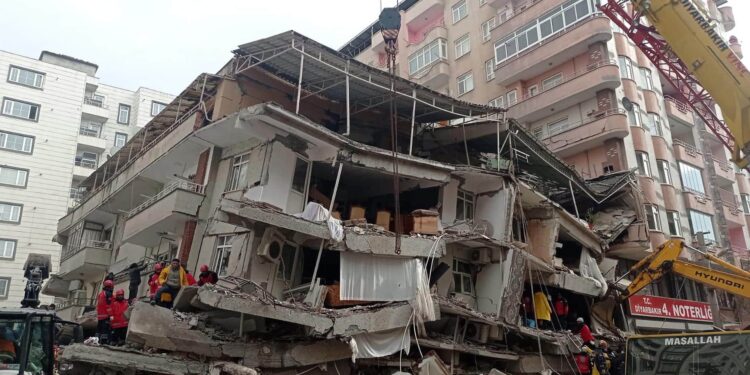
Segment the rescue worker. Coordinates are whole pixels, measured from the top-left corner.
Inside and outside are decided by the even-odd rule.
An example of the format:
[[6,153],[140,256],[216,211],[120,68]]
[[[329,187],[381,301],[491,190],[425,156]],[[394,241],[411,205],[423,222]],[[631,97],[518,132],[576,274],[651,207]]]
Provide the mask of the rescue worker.
[[217,273],[209,269],[208,265],[204,264],[200,266],[200,272],[197,285],[201,286],[205,284],[216,284],[218,281],[218,277]]
[[608,354],[611,364],[610,375],[624,375],[624,370],[625,365],[624,360],[624,352],[621,350],[610,350]]
[[125,300],[125,291],[122,289],[118,289],[115,293],[115,298],[111,305],[112,317],[111,321],[112,335],[111,341],[113,345],[121,345],[124,341],[127,333],[128,325],[128,321],[125,316],[125,313],[129,306],[129,301]]
[[582,375],[591,375],[591,357],[593,352],[592,349],[586,346],[583,346],[580,353],[574,355],[574,357],[578,371]]
[[154,265],[154,272],[150,277],[148,281],[149,289],[149,298],[153,299],[154,296],[159,287],[159,277],[163,267],[159,262]]
[[532,328],[536,328],[536,322],[534,318],[534,309],[533,302],[530,295],[526,291],[522,298],[522,312],[524,321],[524,325]]
[[557,293],[554,303],[554,309],[556,316],[556,325],[558,330],[567,330],[567,321],[568,317],[569,309],[568,301],[559,293]]
[[113,287],[114,285],[112,280],[105,280],[103,284],[103,289],[99,294],[97,298],[96,309],[98,323],[97,326],[97,334],[100,344],[108,344],[111,329],[110,325],[111,311],[111,306],[113,294]]
[[182,287],[188,285],[188,282],[184,268],[180,264],[179,259],[173,259],[170,266],[163,269],[160,274],[158,282],[159,281],[160,288],[157,290],[153,300],[151,301],[152,305],[157,303],[161,303],[162,293],[169,293],[171,296],[173,301],[176,295]]
[[592,349],[595,347],[595,340],[588,325],[584,321],[582,317],[576,319],[577,325],[576,333],[580,334],[583,344],[587,346]]
[[186,285],[191,286],[196,284],[196,280],[195,279],[188,269],[187,265],[184,261],[181,265],[185,272],[188,284]]
[[128,273],[129,277],[129,287],[128,302],[131,303],[137,298],[138,292],[141,282],[141,268],[136,263],[132,263],[129,267]]
[[601,340],[598,347],[593,351],[592,358],[592,375],[609,375],[609,371],[611,367],[611,363],[608,354],[608,345],[605,340]]
[[14,334],[13,330],[6,326],[2,326],[0,329],[0,363],[14,363],[18,360],[17,355]]
[[534,293],[534,300],[535,316],[537,321],[537,325],[539,329],[548,330],[552,330],[551,319],[551,307],[548,298],[541,290]]

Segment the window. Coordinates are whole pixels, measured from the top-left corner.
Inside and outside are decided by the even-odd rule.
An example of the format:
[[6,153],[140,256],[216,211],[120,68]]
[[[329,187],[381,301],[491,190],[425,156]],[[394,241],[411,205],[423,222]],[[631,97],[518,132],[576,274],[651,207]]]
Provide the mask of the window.
[[654,90],[654,88],[652,76],[651,71],[647,68],[640,68],[641,74],[643,81],[643,88],[649,90]]
[[0,238],[0,259],[14,259],[17,241],[9,239],[4,239]]
[[40,106],[36,104],[29,103],[20,101],[14,99],[4,98],[3,103],[2,114],[7,116],[19,118],[27,120],[38,121]]
[[603,174],[607,174],[615,172],[614,171],[614,165],[610,164],[603,166]]
[[468,15],[468,8],[466,0],[462,0],[452,6],[452,19],[454,24],[463,19]]
[[494,68],[495,64],[494,63],[494,59],[490,59],[485,62],[486,81],[489,81],[495,78],[495,73]]
[[409,74],[412,75],[417,73],[441,59],[445,59],[447,56],[447,42],[443,39],[436,39],[409,56]]
[[507,100],[508,106],[511,106],[516,104],[517,102],[517,92],[515,89],[506,93]]
[[658,170],[659,182],[663,184],[672,184],[671,178],[670,167],[668,161],[664,160],[660,160],[656,160]]
[[129,124],[131,107],[129,105],[123,104],[119,104],[117,122],[120,124]]
[[98,154],[91,152],[82,152],[76,156],[75,165],[85,168],[93,169],[97,168],[98,162]]
[[642,127],[643,125],[642,119],[641,116],[640,108],[637,104],[633,103],[631,108],[627,111],[627,115],[629,120],[630,125],[633,126]]
[[307,183],[310,171],[310,161],[299,157],[297,157],[295,162],[295,166],[294,171],[291,188],[293,190],[304,194],[307,190]]
[[[277,272],[277,278],[288,282],[292,282],[296,273],[298,253],[298,247],[289,244],[285,244],[282,249],[281,256],[281,262],[279,262],[278,268],[280,272]],[[287,285],[288,288],[292,285]]]
[[9,70],[8,81],[17,84],[42,89],[45,75],[46,74],[38,72],[15,66],[11,66]]
[[114,142],[114,146],[120,148],[118,147],[122,147],[126,144],[128,136],[127,134],[117,132],[115,135]]
[[564,119],[557,120],[547,125],[548,129],[548,134],[550,137],[554,135],[558,134],[564,131],[568,128],[568,119],[566,118],[562,118]]
[[651,135],[659,136],[663,136],[663,130],[661,124],[661,120],[659,115],[654,113],[648,113],[649,120],[650,124],[650,128],[649,128]]
[[229,259],[231,252],[234,235],[221,235],[217,237],[217,242],[215,255],[214,262],[214,268],[219,276],[226,276]]
[[470,34],[466,34],[461,37],[454,42],[455,52],[455,58],[457,59],[467,54],[471,51],[470,38]]
[[650,177],[651,176],[650,167],[650,162],[648,154],[644,152],[636,151],[637,167],[637,171],[639,175]]
[[545,91],[557,86],[562,83],[562,75],[563,74],[559,73],[555,75],[547,78],[542,81],[542,90]]
[[707,244],[712,243],[716,241],[714,234],[714,230],[713,225],[712,216],[697,211],[691,210],[689,211],[690,219],[690,226],[692,235],[697,239],[697,234],[700,232],[704,232],[704,239]]
[[31,154],[33,149],[34,139],[33,137],[24,135],[0,131],[0,148],[5,150]]
[[249,153],[237,156],[233,159],[229,182],[227,185],[226,191],[230,191],[237,190],[244,188],[246,183],[247,175],[247,170],[249,162],[250,157]]
[[646,204],[645,207],[646,218],[647,228],[650,230],[660,231],[661,229],[660,225],[661,225],[660,219],[659,210],[658,206],[650,204]]
[[750,214],[750,195],[746,194],[740,194],[744,214]]
[[153,101],[152,100],[151,111],[151,116],[155,116],[159,114],[165,107],[166,109],[167,104],[159,102]]
[[701,194],[705,194],[704,184],[703,183],[701,170],[691,165],[682,162],[678,162],[680,170],[680,176],[682,184],[684,188]]
[[467,262],[462,261],[454,258],[453,261],[454,290],[457,294],[458,293],[473,295],[472,266]]
[[494,17],[481,24],[482,38],[483,41],[487,41],[491,39],[491,32],[497,25],[497,19],[498,18]]
[[499,108],[503,108],[504,96],[499,96],[488,102],[488,106]]
[[0,277],[0,299],[4,299],[8,298],[9,288],[11,280],[11,278],[7,277]]
[[0,166],[0,185],[4,185],[18,187],[26,187],[27,180],[28,174],[28,170],[15,168],[7,166]]
[[682,237],[681,228],[681,222],[679,212],[673,211],[667,211],[668,228],[670,236]]
[[536,96],[538,93],[538,87],[537,85],[533,85],[528,88],[528,96],[531,97]]
[[22,205],[17,204],[0,202],[0,222],[20,223],[21,216],[22,210]]
[[474,89],[473,76],[472,72],[469,72],[462,75],[457,78],[457,95],[459,96],[471,91]]
[[475,197],[473,193],[463,190],[459,189],[457,194],[456,215],[456,221],[473,220],[474,216],[474,207]]
[[532,135],[535,139],[539,140],[543,138],[543,128],[541,127],[537,127],[539,128],[534,128],[532,131]]
[[589,15],[593,13],[594,9],[590,0],[572,0],[553,8],[543,16],[528,23],[519,28],[514,32],[499,39],[494,45],[496,62],[501,63],[516,56],[521,52],[536,45],[540,42],[569,27],[579,22],[584,19]]
[[619,62],[620,74],[621,78],[629,79],[634,80],[635,78],[632,61],[627,57],[623,56],[619,56]]

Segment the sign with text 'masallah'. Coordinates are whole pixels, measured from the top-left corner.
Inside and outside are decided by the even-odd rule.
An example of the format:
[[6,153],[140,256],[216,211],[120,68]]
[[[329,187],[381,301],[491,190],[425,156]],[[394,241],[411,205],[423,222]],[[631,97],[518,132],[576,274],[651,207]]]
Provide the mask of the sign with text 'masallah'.
[[652,296],[634,295],[629,298],[630,315],[665,319],[686,320],[705,322],[713,322],[713,314],[710,305],[707,303],[688,300],[676,299]]

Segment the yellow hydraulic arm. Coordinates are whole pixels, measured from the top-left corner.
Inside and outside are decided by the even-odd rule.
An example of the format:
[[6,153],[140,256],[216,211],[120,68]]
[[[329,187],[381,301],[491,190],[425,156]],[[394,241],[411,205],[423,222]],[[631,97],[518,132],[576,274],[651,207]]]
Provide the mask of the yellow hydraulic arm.
[[[624,300],[671,272],[718,289],[746,298],[750,298],[750,273],[743,270],[717,257],[685,245],[683,241],[672,239],[663,244],[658,251],[643,259],[631,268],[628,275],[635,275],[634,279],[624,292],[620,298]],[[720,266],[723,270],[718,270],[688,262],[679,258],[684,249],[697,252],[707,260]]]

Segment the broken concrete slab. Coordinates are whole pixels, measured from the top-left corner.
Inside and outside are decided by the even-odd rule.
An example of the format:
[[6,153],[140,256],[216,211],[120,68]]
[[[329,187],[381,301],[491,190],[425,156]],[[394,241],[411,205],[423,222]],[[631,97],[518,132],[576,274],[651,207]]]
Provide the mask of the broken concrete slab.
[[333,339],[329,340],[305,341],[286,342],[282,341],[271,342],[267,341],[262,342],[230,343],[223,345],[225,355],[235,358],[242,358],[243,365],[251,367],[266,368],[282,368],[306,366],[351,358],[351,350],[348,344],[338,340]]
[[173,303],[173,309],[180,311],[187,311],[191,310],[191,302],[193,298],[197,295],[198,286],[186,286],[182,287],[175,297]]
[[350,336],[362,333],[380,332],[397,328],[406,327],[411,318],[413,310],[409,304],[393,304],[376,310],[362,309],[352,314],[335,318],[333,329],[333,334],[340,336]]
[[441,349],[465,353],[472,354],[478,356],[510,361],[516,361],[519,357],[516,353],[509,351],[493,349],[492,347],[469,344],[461,344],[446,340],[446,341],[430,338],[420,338],[418,343],[422,346],[435,349]]
[[592,279],[565,272],[558,272],[548,276],[545,281],[546,285],[563,289],[574,292],[574,293],[587,295],[593,297],[598,297],[601,293],[602,290],[601,285]]
[[113,370],[130,371],[134,370],[152,374],[177,375],[200,375],[208,373],[208,364],[170,355],[149,354],[139,351],[120,348],[96,346],[91,346],[80,344],[74,344],[65,347],[60,358],[60,362],[73,364],[74,368],[83,366],[107,370],[103,373],[113,373]]
[[243,201],[237,209],[237,202],[223,202],[227,199],[223,199],[221,208],[227,212],[237,215],[255,222],[259,222],[300,233],[310,236],[327,240],[331,238],[329,229],[325,223],[314,222],[300,218],[281,212],[272,210],[255,202]]
[[[346,227],[344,243],[346,250],[371,254],[386,255],[396,255],[393,250],[395,247],[395,233],[358,233],[356,228],[352,228]],[[438,237],[426,236],[401,236],[401,252],[400,256],[407,257],[427,257],[431,255],[437,257],[442,257],[445,253],[445,245],[443,241],[439,241],[435,250],[433,248]]]

